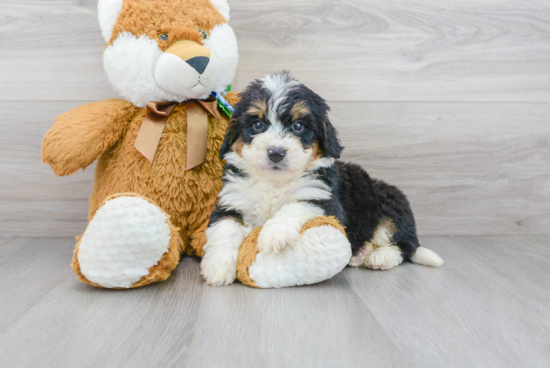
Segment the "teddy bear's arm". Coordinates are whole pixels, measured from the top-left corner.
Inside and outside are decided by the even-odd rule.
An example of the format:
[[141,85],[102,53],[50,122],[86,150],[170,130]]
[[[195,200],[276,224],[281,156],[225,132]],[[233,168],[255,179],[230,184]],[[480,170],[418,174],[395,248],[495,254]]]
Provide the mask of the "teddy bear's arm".
[[42,162],[50,164],[55,174],[60,176],[71,175],[81,168],[85,168],[94,162],[99,156],[116,143],[125,131],[136,109],[131,103],[119,99],[114,99],[83,105],[57,117],[55,123],[46,134],[42,146]]

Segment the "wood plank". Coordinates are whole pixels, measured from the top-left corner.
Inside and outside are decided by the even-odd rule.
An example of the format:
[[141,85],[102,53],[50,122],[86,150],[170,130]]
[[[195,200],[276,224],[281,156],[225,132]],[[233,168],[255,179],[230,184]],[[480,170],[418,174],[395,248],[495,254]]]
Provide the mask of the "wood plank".
[[[356,269],[346,271],[354,290],[384,325],[393,342],[409,353],[410,364],[416,366],[484,366],[506,367],[520,366],[541,367],[546,366],[550,358],[550,352],[547,348],[550,342],[550,299],[547,266],[550,259],[549,237],[545,236],[534,242],[521,241],[519,237],[487,237],[421,238],[423,245],[438,252],[447,263],[442,267],[435,269],[408,264],[386,272],[369,272],[369,278]],[[375,295],[385,295],[376,299]]]
[[[550,101],[550,41],[550,5],[542,0],[523,2],[508,0],[474,1],[447,1],[443,6],[438,0],[419,0],[406,2],[399,0],[346,0],[342,1],[316,0],[282,0],[267,5],[261,1],[231,0],[232,23],[239,40],[241,60],[235,83],[236,90],[241,90],[249,81],[282,68],[290,69],[295,75],[333,101]],[[96,1],[62,0],[47,3],[28,0],[5,0],[0,5],[0,12],[6,21],[1,24],[0,45],[0,100],[98,100],[116,96],[104,77],[101,56],[104,46],[97,21]]]
[[86,228],[89,202],[86,199],[70,201],[60,199],[46,200],[20,200],[8,201],[0,200],[0,233],[4,236],[28,236],[73,237],[83,234]]
[[302,368],[325,366],[365,367],[366,362],[375,366],[400,367],[406,366],[435,367],[481,366],[486,367],[545,367],[550,359],[550,302],[548,266],[550,259],[550,236],[484,236],[480,237],[421,237],[421,243],[440,254],[446,262],[442,268],[430,268],[408,263],[387,272],[348,268],[331,280],[313,286],[272,290],[252,289],[239,284],[219,288],[204,286],[199,274],[198,259],[185,258],[168,281],[135,290],[115,291],[95,288],[78,282],[68,269],[73,243],[73,239],[53,238],[2,238],[0,249],[0,295],[10,303],[0,303],[0,367],[114,366],[121,367],[181,366],[197,367],[226,366],[298,367]]
[[193,367],[201,366],[208,367],[234,366],[253,367],[364,367],[364,356],[374,366],[388,366],[388,356],[391,362],[406,361],[407,356],[387,338],[377,317],[364,308],[352,291],[352,287],[342,274],[333,279],[315,286],[277,290],[254,290],[239,284],[228,288],[205,288],[191,346],[187,351],[187,359],[183,359],[184,366]]
[[[10,243],[16,239],[18,238],[16,237],[0,236],[0,247]],[[2,248],[0,248],[0,253],[2,250]]]
[[313,87],[331,101],[548,101],[550,97],[550,75],[547,70],[550,60],[550,3],[541,0],[532,2],[459,0],[455,1],[419,0],[413,1],[391,0],[304,1],[282,0],[268,8],[261,0],[251,4],[247,1],[231,3],[235,12],[232,21],[240,41],[241,59],[236,85],[239,89],[250,77],[257,78],[281,68],[289,69],[305,83]]
[[1,241],[0,253],[0,294],[3,301],[0,305],[0,334],[24,315],[30,309],[45,297],[68,277],[75,278],[69,266],[72,259],[72,252],[76,240],[68,238],[61,239],[57,238],[17,238],[5,243]]
[[[133,290],[115,291],[95,288],[78,282],[73,275],[63,278],[56,288],[48,289],[45,297],[25,314],[0,333],[0,367],[29,367],[34,366],[49,367],[64,366],[97,367],[113,366],[122,367],[146,367],[155,362],[162,366],[171,366],[162,362],[169,362],[174,355],[184,352],[190,341],[201,298],[202,283],[199,278],[198,261],[188,257],[180,265],[169,280],[163,283]],[[63,262],[55,268],[67,268],[68,262]],[[46,256],[48,252],[41,248],[40,256]],[[24,285],[32,286],[32,280],[27,280]],[[20,299],[15,297],[13,302],[16,306]]]
[[58,177],[52,174],[51,168],[47,165],[42,165],[41,156],[41,148],[43,137],[53,124],[55,117],[84,103],[80,102],[0,102],[0,113],[10,116],[10,111],[18,111],[17,115],[13,115],[9,122],[0,125],[0,188],[0,200],[11,201],[23,200],[36,201],[59,199],[68,201],[81,200],[87,200],[93,186],[93,173],[96,165],[89,167],[85,172],[67,177]]
[[420,233],[426,235],[547,233],[550,228],[550,152],[550,105],[538,104],[400,103],[334,103],[331,117],[340,131],[345,148],[343,159],[358,162],[373,176],[398,186],[408,195],[416,215]]
[[[550,228],[550,151],[550,106],[546,104],[456,103],[332,103],[331,119],[339,130],[345,148],[343,159],[357,162],[364,166],[371,175],[401,187],[410,198],[417,217],[419,233],[426,235],[547,233]],[[12,108],[21,111],[9,124],[0,125],[0,232],[5,235],[19,235],[76,236],[84,230],[87,220],[88,197],[93,187],[93,167],[67,178],[56,177],[48,166],[41,166],[40,149],[42,138],[56,115],[80,104],[76,102],[0,102],[0,112],[4,117]]]
[[3,72],[0,78],[0,100],[99,100],[116,96],[109,84],[104,74],[101,54],[105,45],[101,35],[97,19],[97,1],[59,0],[52,2],[7,0],[0,3],[0,13],[6,21],[0,25],[0,68]]

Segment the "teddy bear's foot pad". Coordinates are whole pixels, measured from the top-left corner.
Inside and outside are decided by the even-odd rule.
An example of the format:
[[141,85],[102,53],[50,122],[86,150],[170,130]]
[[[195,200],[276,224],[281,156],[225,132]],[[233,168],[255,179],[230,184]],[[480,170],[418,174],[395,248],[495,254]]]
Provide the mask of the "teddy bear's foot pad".
[[[169,251],[173,234],[173,229],[166,214],[156,205],[143,197],[135,196],[121,196],[109,200],[97,211],[84,234],[76,251],[75,263],[78,262],[79,272],[87,279],[83,281],[107,288],[128,288],[133,286],[151,273],[151,268],[159,264],[164,255]],[[167,277],[178,262],[178,258],[176,253],[176,261],[169,271]],[[161,280],[150,280],[153,282]]]

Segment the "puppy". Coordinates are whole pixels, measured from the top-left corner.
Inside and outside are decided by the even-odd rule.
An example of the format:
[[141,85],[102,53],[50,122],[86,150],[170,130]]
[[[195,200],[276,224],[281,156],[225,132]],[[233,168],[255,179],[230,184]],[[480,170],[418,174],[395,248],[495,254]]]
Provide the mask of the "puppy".
[[334,216],[343,224],[352,247],[352,256],[349,265],[384,270],[397,266],[405,259],[423,265],[438,266],[444,263],[434,252],[419,246],[413,214],[406,196],[397,188],[382,181],[373,179],[358,165],[336,161],[343,150],[335,129],[328,119],[329,108],[322,98],[295,79],[287,72],[281,72],[252,83],[242,93],[225,136],[220,155],[226,161],[223,178],[224,184],[206,232],[207,242],[204,248],[205,254],[201,264],[201,273],[209,285],[226,285],[235,281],[237,260],[240,244],[253,228],[263,226],[258,241],[259,252],[276,252],[297,240],[304,223],[318,216]]

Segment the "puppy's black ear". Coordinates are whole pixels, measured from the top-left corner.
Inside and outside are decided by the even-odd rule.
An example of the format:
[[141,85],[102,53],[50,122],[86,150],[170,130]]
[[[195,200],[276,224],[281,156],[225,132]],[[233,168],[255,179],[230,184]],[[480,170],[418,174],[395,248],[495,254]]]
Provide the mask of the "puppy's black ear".
[[324,156],[338,159],[344,148],[340,144],[338,137],[338,133],[330,121],[328,115],[330,108],[324,99],[314,92],[304,86],[304,94],[311,104],[310,106],[315,120],[317,123],[317,135],[319,146]]
[[229,123],[225,136],[224,141],[221,146],[219,156],[222,160],[226,154],[231,151],[231,147],[237,140],[241,134],[241,130],[240,125],[237,120],[234,114]]
[[322,133],[319,142],[320,148],[326,156],[331,157],[336,159],[340,158],[340,155],[344,148],[340,145],[340,141],[338,137],[338,133],[326,115],[322,118]]

